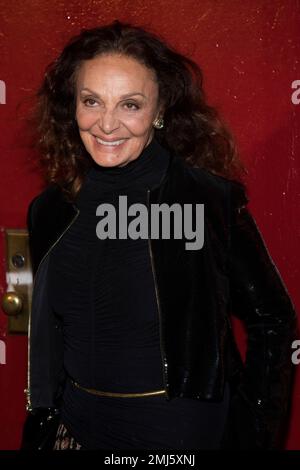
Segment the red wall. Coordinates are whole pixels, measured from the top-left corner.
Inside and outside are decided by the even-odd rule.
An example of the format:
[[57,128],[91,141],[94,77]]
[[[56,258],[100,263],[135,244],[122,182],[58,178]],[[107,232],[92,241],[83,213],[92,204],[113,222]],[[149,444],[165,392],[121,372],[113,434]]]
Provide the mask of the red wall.
[[[0,153],[1,162],[0,185],[0,227],[24,227],[26,210],[30,200],[40,190],[41,179],[33,170],[33,153],[28,149],[23,120],[27,109],[26,101],[43,76],[44,68],[58,53],[67,39],[84,27],[94,27],[117,18],[145,26],[160,34],[181,51],[193,57],[203,68],[207,93],[211,103],[217,106],[226,118],[236,136],[242,156],[249,169],[248,183],[251,208],[266,241],[270,252],[286,284],[298,311],[300,306],[299,275],[299,195],[300,191],[299,158],[300,96],[292,102],[292,82],[300,79],[300,19],[299,2],[295,0],[253,0],[249,1],[227,0],[131,0],[54,0],[50,1],[18,0],[11,2],[0,0],[0,79],[6,83],[6,104],[0,104]],[[0,449],[12,449],[18,447],[24,410],[23,390],[25,386],[26,338],[6,335],[6,317],[0,311],[0,338],[6,345],[6,364],[0,364],[0,394],[1,408]],[[300,449],[300,432],[297,418],[300,414],[300,380],[298,371],[292,411],[292,416],[287,445],[287,449]],[[3,239],[0,241],[0,292],[5,292]]]

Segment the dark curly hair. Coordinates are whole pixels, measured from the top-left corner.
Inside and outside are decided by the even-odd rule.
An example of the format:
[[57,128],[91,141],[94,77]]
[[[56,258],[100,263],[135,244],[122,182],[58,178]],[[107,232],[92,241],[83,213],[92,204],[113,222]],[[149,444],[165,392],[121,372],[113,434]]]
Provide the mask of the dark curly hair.
[[174,50],[156,35],[131,24],[115,21],[111,24],[90,29],[82,29],[78,35],[71,38],[57,58],[47,66],[44,79],[35,96],[36,100],[33,112],[29,120],[33,125],[36,138],[34,145],[38,150],[41,157],[40,161],[48,182],[59,184],[70,199],[74,198],[80,188],[86,172],[93,161],[83,145],[75,118],[76,110],[76,85],[77,73],[82,63],[102,54],[112,53],[123,54],[133,58],[155,72],[158,84],[160,101],[164,106],[164,128],[155,131],[156,138],[166,148],[186,160],[189,165],[206,168],[214,173],[230,178],[238,178],[246,170],[239,158],[234,139],[226,125],[220,118],[216,109],[208,105],[204,94],[202,71],[194,61]]

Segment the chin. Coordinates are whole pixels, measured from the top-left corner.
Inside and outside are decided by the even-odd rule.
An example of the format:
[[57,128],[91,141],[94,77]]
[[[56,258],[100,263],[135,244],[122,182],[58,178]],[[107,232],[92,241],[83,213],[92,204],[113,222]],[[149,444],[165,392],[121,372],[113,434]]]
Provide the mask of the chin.
[[91,153],[92,158],[96,164],[97,164],[104,167],[111,167],[122,166],[128,163],[128,159],[117,155],[113,156],[110,155],[106,156],[92,155]]

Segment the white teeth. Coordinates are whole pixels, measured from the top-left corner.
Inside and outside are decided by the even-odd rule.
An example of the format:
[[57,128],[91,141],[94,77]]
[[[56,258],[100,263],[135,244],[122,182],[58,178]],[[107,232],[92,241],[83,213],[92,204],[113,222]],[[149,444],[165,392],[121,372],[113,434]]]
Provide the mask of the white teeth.
[[96,138],[97,142],[103,145],[112,146],[116,146],[121,144],[126,140],[124,139],[119,140],[115,141],[109,142],[104,141],[101,139],[97,137]]

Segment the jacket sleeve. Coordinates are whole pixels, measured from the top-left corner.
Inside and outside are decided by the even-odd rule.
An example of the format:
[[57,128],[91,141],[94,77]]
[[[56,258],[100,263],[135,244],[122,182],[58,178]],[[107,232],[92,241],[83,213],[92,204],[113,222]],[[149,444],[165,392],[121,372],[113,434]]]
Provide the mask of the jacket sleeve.
[[[53,449],[56,433],[59,423],[60,416],[56,408],[37,407],[39,408],[29,408],[23,426],[20,446],[20,450],[37,450],[42,449],[49,450]],[[29,241],[29,247],[33,277],[35,278],[37,267],[36,251],[33,247],[37,245],[37,240],[35,240],[35,214],[36,202],[39,196],[36,196],[29,205],[27,212],[27,220],[26,218]],[[28,350],[28,354],[30,354],[31,347]]]
[[232,400],[230,414],[231,425],[238,447],[270,449],[278,446],[281,429],[288,410],[290,397],[293,367],[291,359],[292,350],[291,346],[296,334],[296,312],[283,281],[267,249],[262,236],[252,215],[247,207],[248,199],[243,185],[235,182],[231,185],[230,210],[230,242],[229,273],[231,308],[231,313],[241,319],[246,327],[247,337],[247,347],[245,364],[236,393]]

